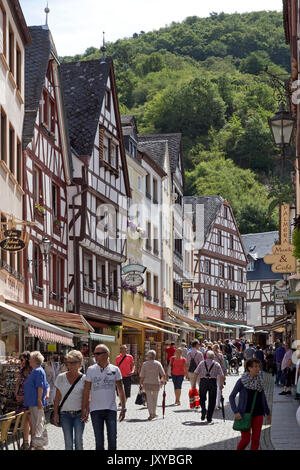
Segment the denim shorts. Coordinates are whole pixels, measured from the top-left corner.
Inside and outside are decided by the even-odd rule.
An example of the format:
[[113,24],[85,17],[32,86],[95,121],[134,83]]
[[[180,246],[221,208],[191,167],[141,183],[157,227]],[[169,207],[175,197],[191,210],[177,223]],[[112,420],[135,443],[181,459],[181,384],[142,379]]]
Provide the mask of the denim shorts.
[[177,376],[173,374],[172,373],[172,378],[174,386],[174,389],[177,390],[182,388],[183,378],[184,380],[184,375],[181,375]]

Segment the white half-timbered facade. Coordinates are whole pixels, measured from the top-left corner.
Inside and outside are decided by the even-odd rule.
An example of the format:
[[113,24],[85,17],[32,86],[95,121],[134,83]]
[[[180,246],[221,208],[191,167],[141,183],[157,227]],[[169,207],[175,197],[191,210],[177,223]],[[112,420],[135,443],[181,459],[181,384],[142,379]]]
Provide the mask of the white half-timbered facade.
[[264,262],[264,256],[272,252],[272,249],[279,237],[278,231],[270,232],[242,235],[243,242],[245,247],[248,258],[247,275],[247,319],[248,323],[263,330],[267,325],[271,325],[278,317],[282,317],[285,311],[283,301],[275,302],[274,294],[275,284],[279,281],[283,280],[283,274],[272,273],[271,266]]
[[[185,204],[192,204],[195,214],[197,204],[204,207],[204,222],[202,227],[204,231],[203,243],[202,247],[195,245],[194,256],[194,316],[201,321],[210,321],[233,324],[246,324],[246,274],[247,258],[233,213],[229,203],[219,197],[184,197]],[[202,226],[198,226],[195,231],[200,230]]]
[[[23,131],[24,169],[24,219],[36,225],[26,228],[30,233],[30,240],[26,255],[26,304],[63,311],[67,309],[68,287],[67,281],[68,275],[67,256],[68,252],[67,195],[67,186],[71,181],[70,153],[68,146],[68,139],[64,117],[63,102],[61,91],[60,65],[50,31],[47,26],[30,27],[32,44],[26,48],[26,60],[25,65],[26,87],[25,116]],[[44,262],[40,248],[40,244],[44,236],[50,240],[51,248],[47,262]]]
[[73,170],[73,184],[68,190],[69,226],[69,298],[74,307],[74,312],[79,313],[92,320],[95,327],[104,328],[110,325],[121,324],[122,302],[121,277],[121,263],[126,262],[127,250],[126,238],[127,230],[127,201],[130,191],[126,159],[123,143],[121,126],[112,60],[107,58],[105,62],[96,61],[62,64],[62,73],[72,152]]

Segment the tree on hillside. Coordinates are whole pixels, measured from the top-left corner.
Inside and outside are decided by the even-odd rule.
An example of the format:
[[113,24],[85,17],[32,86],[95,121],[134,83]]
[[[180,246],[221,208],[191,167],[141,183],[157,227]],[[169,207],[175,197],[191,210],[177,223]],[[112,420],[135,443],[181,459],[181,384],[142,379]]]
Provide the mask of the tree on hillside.
[[244,170],[235,165],[231,159],[217,158],[207,162],[202,162],[197,165],[193,171],[187,172],[186,178],[187,186],[187,194],[208,196],[215,195],[219,195],[228,200],[232,207],[239,226],[243,233],[249,233],[276,229],[277,220],[275,216],[269,218],[268,211],[269,202],[267,188],[258,182],[254,173],[249,170]]
[[189,135],[191,140],[202,134],[208,134],[209,130],[212,126],[219,129],[225,124],[225,114],[226,106],[219,93],[217,86],[204,77],[198,77],[175,88],[171,87],[160,93],[152,100],[146,108],[145,115],[146,120],[153,123],[158,132],[181,132],[185,135]]

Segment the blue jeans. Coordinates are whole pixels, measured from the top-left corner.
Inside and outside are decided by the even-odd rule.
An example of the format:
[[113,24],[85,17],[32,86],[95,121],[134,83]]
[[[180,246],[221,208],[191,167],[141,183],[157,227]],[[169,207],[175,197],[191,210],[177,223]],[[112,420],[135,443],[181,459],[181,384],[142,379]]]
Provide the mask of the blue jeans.
[[96,450],[104,450],[104,422],[106,425],[107,430],[108,446],[108,450],[117,450],[117,412],[113,410],[96,410],[91,412],[91,418],[94,431],[95,438],[96,444]]
[[[73,414],[66,412],[60,412],[60,420],[62,427],[64,435],[65,445],[65,450],[72,450],[75,442],[75,450],[83,450],[83,435],[85,423],[81,421],[81,411],[77,414]],[[75,431],[75,436],[73,435]]]

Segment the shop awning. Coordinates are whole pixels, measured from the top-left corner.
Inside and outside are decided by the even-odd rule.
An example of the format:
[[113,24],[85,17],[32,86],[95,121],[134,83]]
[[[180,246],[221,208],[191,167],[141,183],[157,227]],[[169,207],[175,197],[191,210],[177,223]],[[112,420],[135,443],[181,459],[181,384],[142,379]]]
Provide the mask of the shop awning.
[[209,320],[205,320],[205,322],[213,324],[224,327],[229,328],[239,328],[252,329],[252,328],[246,325],[231,324],[219,322]]
[[73,347],[73,334],[49,323],[29,314],[28,313],[13,306],[0,301],[0,312],[4,312],[4,314],[11,315],[23,320],[28,329],[29,334],[42,340],[52,342],[60,343],[69,346]]
[[145,328],[151,329],[163,332],[169,334],[169,335],[180,336],[180,334],[171,331],[154,325],[143,321],[139,321],[130,317],[123,315],[124,318],[123,325],[140,329]]
[[147,319],[152,322],[158,323],[162,325],[163,326],[167,326],[173,328],[180,328],[180,325],[169,322],[160,319],[154,318],[156,317],[151,317],[147,315]]
[[201,323],[184,316],[179,314],[176,312],[172,310],[169,314],[170,316],[170,314],[174,316],[180,320],[197,329],[203,332],[207,331],[206,330],[206,327]]
[[52,324],[62,326],[66,328],[70,327],[70,328],[78,330],[94,332],[94,329],[82,315],[61,311],[53,310],[25,304],[17,302],[5,300],[7,305],[11,305],[26,313],[27,313],[42,320],[50,322]]
[[213,326],[206,325],[208,331],[215,332],[217,331],[217,328],[215,327],[211,327]]
[[115,342],[116,340],[115,336],[100,334],[94,333],[90,333],[90,338],[95,341],[104,342]]
[[183,330],[195,332],[195,328],[189,326],[185,323],[181,322],[181,324],[177,323],[172,323],[168,322],[158,319],[147,316],[147,317],[151,322],[152,323],[157,323],[160,325],[164,326],[168,326],[174,329],[181,330],[179,329]]

